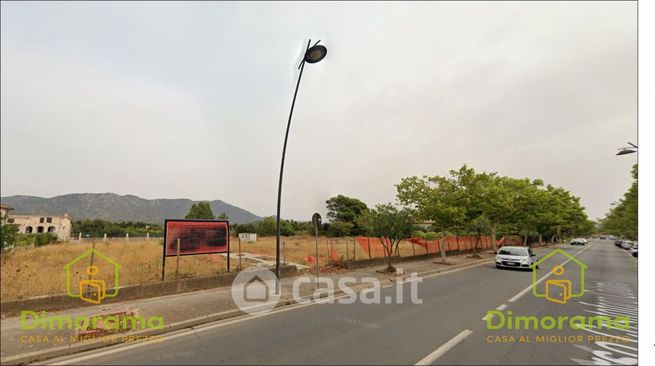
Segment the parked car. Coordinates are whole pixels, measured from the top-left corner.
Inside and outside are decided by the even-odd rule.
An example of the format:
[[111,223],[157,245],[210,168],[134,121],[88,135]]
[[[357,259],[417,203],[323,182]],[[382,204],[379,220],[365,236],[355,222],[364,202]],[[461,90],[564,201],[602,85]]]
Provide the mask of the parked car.
[[621,246],[622,249],[629,250],[635,243],[636,242],[629,241],[625,240],[627,241],[622,241]]
[[537,261],[536,255],[531,248],[510,246],[502,246],[499,250],[496,256],[496,268],[531,268],[533,264]]
[[636,241],[635,243],[630,249],[630,251],[633,257],[638,257],[638,245]]
[[575,238],[570,241],[570,245],[586,245],[587,243],[587,241],[583,238]]
[[623,240],[619,239],[620,240],[615,240],[614,242],[615,246],[620,247]]

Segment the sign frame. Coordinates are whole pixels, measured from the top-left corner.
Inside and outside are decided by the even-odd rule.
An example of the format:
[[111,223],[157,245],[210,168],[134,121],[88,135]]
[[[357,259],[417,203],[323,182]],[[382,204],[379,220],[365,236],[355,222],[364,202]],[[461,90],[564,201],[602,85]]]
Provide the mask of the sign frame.
[[184,254],[180,253],[173,255],[166,255],[166,241],[168,233],[167,226],[168,222],[212,222],[216,223],[221,222],[226,224],[227,230],[227,272],[230,273],[230,229],[229,220],[219,219],[164,219],[164,233],[162,255],[162,281],[164,281],[165,275],[165,271],[166,257],[178,256],[184,256],[203,255],[224,253],[226,252],[208,253],[188,253]]

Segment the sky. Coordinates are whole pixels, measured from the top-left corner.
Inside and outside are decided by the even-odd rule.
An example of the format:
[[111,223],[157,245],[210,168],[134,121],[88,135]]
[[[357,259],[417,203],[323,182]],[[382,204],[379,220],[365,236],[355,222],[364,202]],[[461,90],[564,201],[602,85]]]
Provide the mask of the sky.
[[319,40],[329,49],[324,61],[305,66],[292,121],[284,173],[282,217],[309,221],[314,212],[325,214],[325,200],[337,193],[359,198],[370,205],[395,201],[395,185],[405,176],[444,175],[466,163],[477,170],[521,178],[538,178],[578,195],[591,218],[602,217],[631,185],[630,169],[637,155],[615,156],[617,149],[637,140],[637,2],[461,2],[269,3],[241,2],[209,3],[1,2],[1,195],[49,196],[81,192],[132,194],[146,198],[219,199],[263,216],[275,214],[281,151],[300,60],[308,39]]

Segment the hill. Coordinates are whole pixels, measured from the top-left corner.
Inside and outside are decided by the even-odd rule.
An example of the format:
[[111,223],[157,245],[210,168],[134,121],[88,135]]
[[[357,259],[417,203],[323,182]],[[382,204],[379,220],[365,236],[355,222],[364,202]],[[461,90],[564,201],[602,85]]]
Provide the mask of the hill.
[[[164,219],[183,218],[188,212],[191,206],[195,201],[188,199],[146,199],[131,195],[119,195],[112,193],[79,193],[63,195],[50,198],[20,195],[4,197],[0,198],[1,202],[14,208],[16,214],[61,214],[68,213],[74,220],[95,219],[102,219],[112,221],[139,221],[156,224],[163,224]],[[220,200],[209,201],[214,215],[224,212],[228,215],[230,222],[239,223],[247,223],[261,220],[262,218],[244,209],[231,205]]]

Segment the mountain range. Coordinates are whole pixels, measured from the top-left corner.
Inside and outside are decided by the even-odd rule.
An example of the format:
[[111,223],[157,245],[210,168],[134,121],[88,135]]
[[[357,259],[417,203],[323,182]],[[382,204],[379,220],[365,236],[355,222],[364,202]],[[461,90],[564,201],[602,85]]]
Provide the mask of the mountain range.
[[[57,196],[50,198],[22,195],[17,195],[0,198],[1,202],[14,208],[13,214],[48,214],[52,215],[69,214],[73,220],[100,219],[111,221],[138,221],[155,224],[163,224],[165,219],[175,219],[184,218],[195,201],[188,199],[146,199],[132,195],[120,195],[112,193],[78,193]],[[215,215],[226,213],[231,223],[248,223],[261,220],[263,218],[248,211],[219,200],[209,201],[212,210]]]

